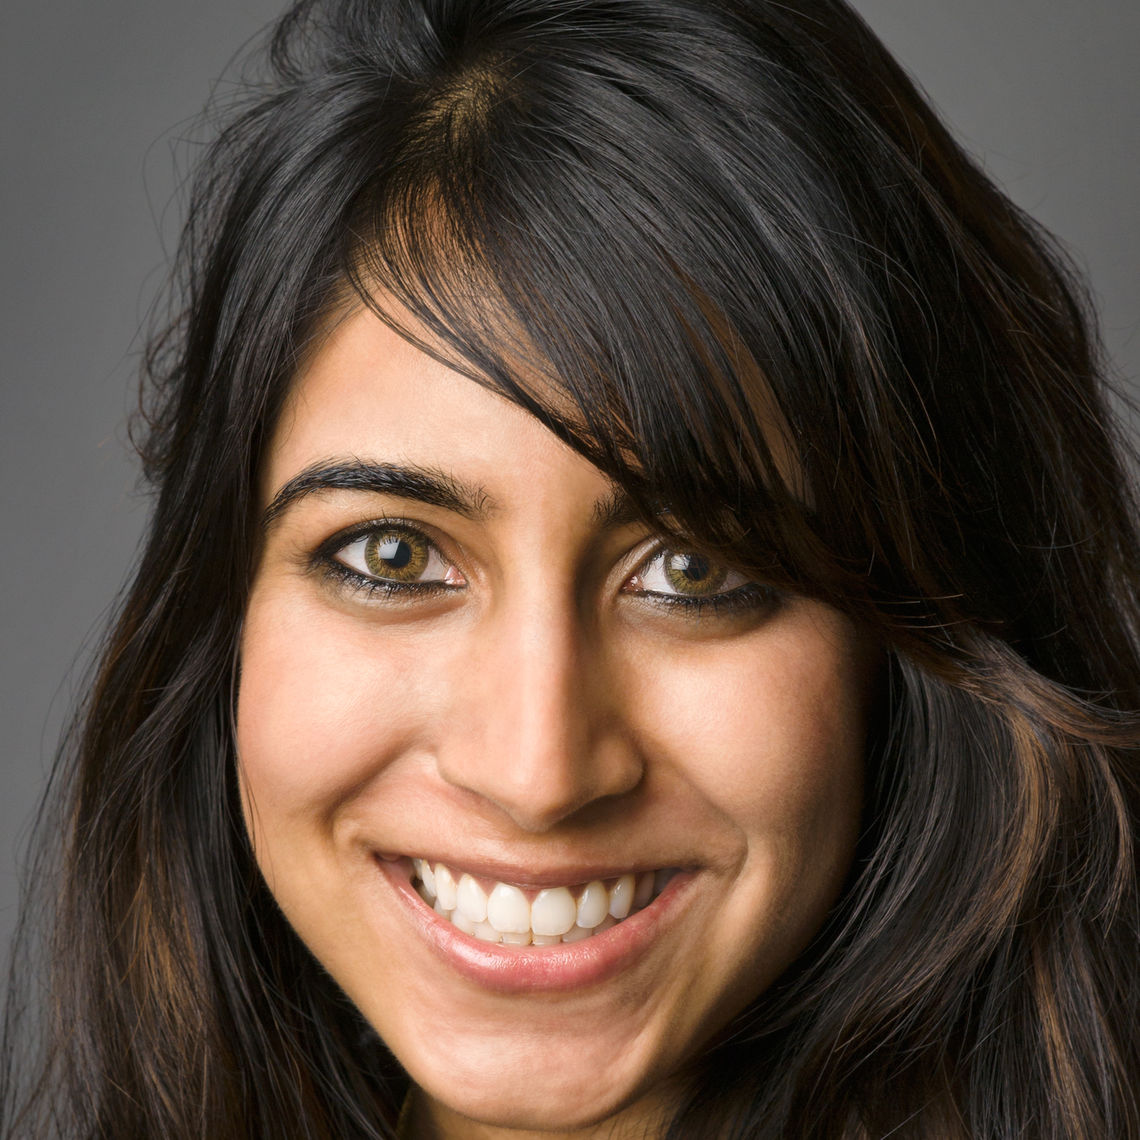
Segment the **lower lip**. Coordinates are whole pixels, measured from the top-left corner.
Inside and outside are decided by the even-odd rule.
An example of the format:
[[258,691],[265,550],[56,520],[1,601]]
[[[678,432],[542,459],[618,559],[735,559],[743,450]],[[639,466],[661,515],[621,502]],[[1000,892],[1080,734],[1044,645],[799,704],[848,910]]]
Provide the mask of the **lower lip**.
[[670,923],[676,920],[686,904],[695,875],[691,872],[678,872],[649,906],[601,933],[579,941],[543,947],[516,947],[480,941],[466,934],[427,907],[411,885],[406,860],[391,862],[377,858],[376,862],[394,888],[411,921],[433,951],[462,976],[488,990],[506,994],[567,991],[599,984],[631,967],[644,956]]

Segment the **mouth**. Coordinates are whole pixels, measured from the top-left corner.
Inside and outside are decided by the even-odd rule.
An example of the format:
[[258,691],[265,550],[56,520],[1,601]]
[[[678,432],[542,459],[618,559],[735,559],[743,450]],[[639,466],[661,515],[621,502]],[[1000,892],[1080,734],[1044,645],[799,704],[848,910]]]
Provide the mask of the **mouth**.
[[652,904],[680,870],[669,868],[627,873],[581,883],[533,889],[503,881],[490,880],[440,862],[415,857],[412,861],[412,885],[427,906],[463,933],[485,943],[541,947],[581,941],[611,929]]
[[437,860],[377,853],[377,864],[425,944],[442,963],[483,990],[510,995],[577,992],[601,984],[632,969],[660,945],[663,936],[680,925],[680,918],[694,903],[697,872],[687,868],[631,869],[592,867],[575,873],[536,872],[529,882],[486,877],[497,872],[492,867],[464,868]]

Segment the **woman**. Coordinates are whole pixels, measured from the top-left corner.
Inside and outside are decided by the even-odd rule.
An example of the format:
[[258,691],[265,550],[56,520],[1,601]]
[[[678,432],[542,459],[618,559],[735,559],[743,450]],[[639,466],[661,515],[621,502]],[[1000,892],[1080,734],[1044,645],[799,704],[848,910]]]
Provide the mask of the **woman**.
[[8,1125],[13,1135],[152,1137],[410,1136],[1139,1137],[1135,854],[1140,645],[1135,519],[1082,310],[1050,244],[965,158],[866,28],[839,2],[334,2],[298,4],[275,31],[272,83],[256,89],[204,162],[180,256],[182,316],[153,343],[147,471],[161,490],[148,542],[56,794],[63,848],[46,1055]]

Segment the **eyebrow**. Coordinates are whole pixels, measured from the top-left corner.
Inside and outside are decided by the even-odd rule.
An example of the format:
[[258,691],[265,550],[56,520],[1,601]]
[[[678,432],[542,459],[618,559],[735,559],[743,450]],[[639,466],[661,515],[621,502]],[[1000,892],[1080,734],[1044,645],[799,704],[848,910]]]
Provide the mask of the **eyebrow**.
[[607,496],[596,501],[593,508],[593,519],[600,530],[613,529],[642,521],[642,515],[636,508],[629,494],[621,486],[615,486]]
[[[353,460],[333,462],[319,462],[306,468],[282,486],[262,515],[262,529],[267,530],[294,504],[309,495],[328,490],[352,490],[392,495],[430,504],[475,520],[484,520],[497,509],[492,497],[482,487],[464,483],[442,471],[413,464],[389,464]],[[614,529],[641,521],[642,517],[628,493],[621,486],[614,486],[609,494],[594,503],[592,513],[595,524],[602,530]]]
[[471,519],[483,519],[493,511],[493,502],[482,488],[465,484],[441,471],[410,464],[386,464],[354,460],[341,462],[320,462],[304,469],[282,486],[262,515],[262,527],[267,530],[292,505],[309,495],[330,490],[350,490],[393,495],[437,506]]

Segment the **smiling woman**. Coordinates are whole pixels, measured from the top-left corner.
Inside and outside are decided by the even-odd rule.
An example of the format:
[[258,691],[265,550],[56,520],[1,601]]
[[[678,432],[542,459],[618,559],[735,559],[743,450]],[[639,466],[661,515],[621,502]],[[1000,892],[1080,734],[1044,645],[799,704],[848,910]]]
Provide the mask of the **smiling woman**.
[[246,818],[258,863],[288,922],[404,1064],[422,1094],[416,1110],[442,1122],[459,1117],[531,1129],[581,1127],[615,1117],[640,1119],[688,1056],[783,971],[818,929],[845,879],[857,838],[872,657],[852,622],[821,603],[789,596],[691,554],[668,550],[647,523],[613,510],[615,484],[526,412],[412,347],[364,307],[333,329],[297,378],[267,454],[263,484],[274,500],[242,631],[237,747]]
[[182,250],[183,316],[154,341],[148,471],[160,490],[150,536],[72,750],[64,754],[46,831],[63,840],[44,1051],[6,1091],[7,1134],[83,1138],[517,1137],[1140,1140],[1136,857],[1140,594],[1135,516],[1084,317],[1050,244],[966,159],[864,25],[838,0],[305,0],[276,27],[271,71],[205,158]]

